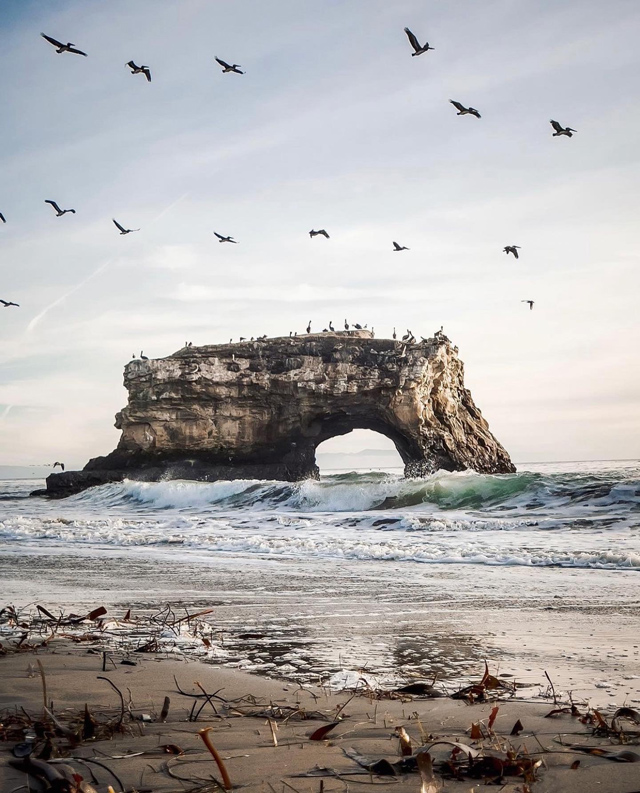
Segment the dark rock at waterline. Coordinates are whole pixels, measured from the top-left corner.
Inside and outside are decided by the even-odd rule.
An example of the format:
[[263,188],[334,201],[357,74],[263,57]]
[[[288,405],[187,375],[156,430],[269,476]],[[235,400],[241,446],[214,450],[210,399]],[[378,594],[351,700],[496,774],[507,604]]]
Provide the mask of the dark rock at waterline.
[[149,481],[179,478],[206,481],[237,479],[264,479],[294,481],[319,476],[314,454],[319,443],[357,428],[378,431],[393,440],[405,466],[406,477],[423,477],[441,468],[450,471],[470,469],[483,473],[507,473],[515,470],[507,453],[494,437],[464,384],[462,363],[445,335],[410,345],[388,339],[374,339],[368,331],[349,331],[270,339],[231,344],[184,348],[164,359],[130,361],[125,368],[124,383],[129,392],[128,404],[116,417],[116,427],[123,431],[117,449],[109,455],[90,460],[84,470],[51,474],[47,479],[47,494],[55,498],[73,494],[92,486],[130,479]]

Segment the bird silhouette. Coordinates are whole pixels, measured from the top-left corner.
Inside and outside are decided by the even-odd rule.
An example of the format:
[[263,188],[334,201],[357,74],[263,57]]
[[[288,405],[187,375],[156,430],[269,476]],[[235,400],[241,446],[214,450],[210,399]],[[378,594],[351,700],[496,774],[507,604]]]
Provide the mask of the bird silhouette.
[[334,332],[335,330],[334,326],[332,325],[332,321],[330,321],[329,324],[329,331]]
[[215,59],[222,68],[223,73],[233,72],[239,74],[245,74],[240,69],[238,64],[234,64],[230,65],[221,59],[216,56],[215,55]]
[[363,326],[358,323],[354,323],[353,326],[356,330],[360,330],[363,329]]
[[46,203],[52,206],[56,213],[57,217],[60,217],[67,213],[71,213],[75,214],[76,210],[74,209],[66,209],[62,210],[56,202],[52,200],[45,200],[45,204]]
[[224,236],[213,231],[214,235],[219,239],[217,240],[221,243],[225,243],[224,242],[237,244],[237,243],[236,239],[235,241],[232,236]]
[[131,69],[131,74],[144,74],[148,82],[151,82],[151,75],[149,67],[144,65],[138,67],[132,59],[124,65]]
[[555,131],[553,134],[554,137],[559,136],[563,136],[572,137],[573,133],[577,132],[577,130],[568,127],[564,128],[555,120],[551,120],[550,123]]
[[521,302],[527,303],[529,306],[530,310],[533,310],[534,302],[536,301],[530,300],[522,300]]
[[519,257],[518,250],[521,246],[513,245],[508,245],[503,248],[503,251],[508,255],[509,253],[513,254],[516,259],[520,258]]
[[311,320],[310,320],[306,329],[307,334],[309,334],[311,331]]
[[331,238],[325,229],[314,230],[312,229],[309,233],[310,238],[312,238],[316,236],[321,235],[328,239]]
[[393,244],[394,248],[394,252],[396,252],[406,250],[410,250],[408,247],[399,245],[398,243],[394,241]]
[[73,44],[69,42],[65,44],[41,32],[41,36],[56,48],[56,52],[59,54],[65,52],[82,55],[86,57],[88,54],[76,48]]
[[394,327],[393,330],[392,337],[395,341],[397,339],[396,328]]
[[349,325],[346,319],[345,318],[344,324],[344,328],[347,332],[348,331],[350,326]]
[[114,219],[113,220],[112,218],[113,222],[120,232],[121,235],[125,235],[130,233],[139,231],[141,229],[126,229],[121,225]]
[[482,118],[480,114],[475,108],[471,107],[464,107],[461,103],[454,100],[449,100],[454,106],[458,111],[457,115],[464,115],[469,114],[473,115],[478,118]]
[[2,223],[6,223],[6,221],[5,217],[1,212],[0,215],[0,220]]
[[65,466],[64,463],[56,461],[52,466],[54,469],[59,466],[63,472],[65,470]]
[[139,356],[141,360],[149,360],[149,358],[148,357],[144,355],[143,351],[141,351]]
[[407,36],[414,51],[411,56],[417,56],[435,48],[429,46],[428,41],[424,45],[420,45],[416,36],[412,32],[409,28],[405,27],[404,30]]
[[12,306],[19,307],[19,304],[16,303],[11,301],[7,301],[0,299],[0,302],[3,306],[5,308]]

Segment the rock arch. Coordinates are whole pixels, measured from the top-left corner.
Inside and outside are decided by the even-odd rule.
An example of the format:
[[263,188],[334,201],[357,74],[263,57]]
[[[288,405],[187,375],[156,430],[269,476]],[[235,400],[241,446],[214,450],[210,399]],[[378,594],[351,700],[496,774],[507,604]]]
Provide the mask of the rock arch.
[[394,441],[409,476],[424,476],[440,468],[451,470],[474,469],[480,472],[501,473],[515,470],[505,449],[497,442],[464,385],[463,366],[450,342],[443,334],[410,346],[388,339],[374,339],[368,331],[349,331],[260,340],[243,343],[184,348],[164,359],[131,361],[126,365],[124,379],[129,395],[128,405],[116,416],[116,426],[123,431],[117,449],[108,456],[92,459],[82,471],[49,476],[48,489],[52,495],[65,495],[101,481],[113,481],[128,476],[145,479],[176,477],[209,480],[243,478],[295,480],[318,475],[314,451],[323,440],[360,428],[377,431]]

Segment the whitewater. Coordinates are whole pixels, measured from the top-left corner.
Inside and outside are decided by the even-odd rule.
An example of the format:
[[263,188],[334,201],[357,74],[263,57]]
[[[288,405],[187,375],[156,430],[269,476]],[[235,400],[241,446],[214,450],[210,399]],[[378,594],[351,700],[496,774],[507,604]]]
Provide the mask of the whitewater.
[[170,546],[170,555],[249,555],[313,559],[319,557],[356,560],[448,564],[548,566],[640,570],[640,464],[632,463],[538,465],[516,474],[491,476],[467,472],[440,472],[425,480],[408,480],[391,472],[344,472],[298,483],[241,480],[210,483],[187,481],[138,482],[131,481],[94,488],[60,502],[28,497],[35,484],[32,480],[0,482],[0,541],[4,550],[33,545],[58,551],[84,547],[143,548],[160,555]]

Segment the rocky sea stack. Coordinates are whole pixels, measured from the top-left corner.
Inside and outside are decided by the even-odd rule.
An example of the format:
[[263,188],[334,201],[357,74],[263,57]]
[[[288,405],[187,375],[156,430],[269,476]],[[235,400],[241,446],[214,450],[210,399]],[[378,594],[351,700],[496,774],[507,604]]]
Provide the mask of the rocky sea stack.
[[47,478],[47,495],[63,497],[92,486],[127,478],[151,481],[172,478],[212,481],[224,479],[263,479],[293,481],[319,475],[314,452],[321,442],[360,427],[380,432],[393,441],[405,465],[405,476],[422,477],[442,468],[451,471],[469,469],[485,473],[507,473],[515,470],[506,450],[497,442],[464,384],[463,365],[450,341],[441,333],[423,342],[409,345],[388,339],[374,339],[368,330],[316,334],[185,348],[163,359],[130,361],[125,368],[124,384],[129,393],[128,405],[116,416],[116,427],[123,431],[118,447],[109,456],[92,459],[82,471],[53,474]]

